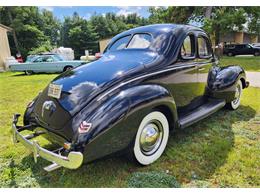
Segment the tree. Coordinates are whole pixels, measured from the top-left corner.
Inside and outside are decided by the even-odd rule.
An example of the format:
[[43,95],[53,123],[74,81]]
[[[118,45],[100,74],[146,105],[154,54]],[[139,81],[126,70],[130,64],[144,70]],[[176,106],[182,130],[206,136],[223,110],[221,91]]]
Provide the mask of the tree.
[[259,36],[260,26],[260,7],[229,7],[217,6],[215,7],[169,7],[165,8],[163,7],[155,8],[153,7],[149,9],[150,13],[149,21],[152,23],[177,23],[186,24],[190,23],[192,24],[196,23],[203,27],[207,32],[214,35],[216,44],[218,44],[220,40],[220,36],[228,32],[234,31],[238,31],[247,30],[250,32],[257,33]]
[[98,36],[95,29],[91,26],[90,22],[89,22],[81,17],[75,12],[72,17],[66,17],[63,24],[62,29],[62,42],[63,46],[67,47],[71,47],[74,51],[76,59],[77,58],[78,58],[82,55],[84,55],[84,51],[88,49],[89,51],[93,53],[98,52]]
[[55,45],[57,41],[57,34],[58,26],[59,22],[54,18],[52,14],[45,10],[44,9],[42,13],[37,7],[2,7],[0,14],[0,22],[4,24],[13,28],[13,37],[10,41],[10,47],[13,55],[20,51],[23,56],[27,56],[30,51],[34,48],[37,48],[49,41],[51,44]]

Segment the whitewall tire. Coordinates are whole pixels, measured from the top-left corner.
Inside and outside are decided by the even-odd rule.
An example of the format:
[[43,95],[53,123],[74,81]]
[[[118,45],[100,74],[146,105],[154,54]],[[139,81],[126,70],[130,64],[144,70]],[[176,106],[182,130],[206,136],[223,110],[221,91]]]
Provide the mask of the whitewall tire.
[[135,140],[134,148],[133,150],[134,156],[138,163],[142,164],[143,165],[148,165],[152,163],[158,159],[161,156],[165,149],[168,141],[169,133],[169,124],[167,119],[165,115],[162,113],[158,111],[153,111],[144,117],[142,121],[139,126]]
[[234,100],[229,103],[228,102],[228,107],[232,110],[236,110],[240,105],[240,104],[242,93],[243,88],[241,80],[240,79],[237,83],[236,87],[235,98]]

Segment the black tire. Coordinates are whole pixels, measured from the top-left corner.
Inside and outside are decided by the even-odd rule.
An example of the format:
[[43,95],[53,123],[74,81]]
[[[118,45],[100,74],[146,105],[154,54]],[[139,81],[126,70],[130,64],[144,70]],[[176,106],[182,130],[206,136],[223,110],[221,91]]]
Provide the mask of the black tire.
[[24,71],[26,75],[31,75],[35,72],[29,70],[25,70],[27,71]]
[[138,130],[133,145],[129,151],[128,155],[129,156],[127,157],[141,165],[148,165],[152,163],[158,159],[161,156],[165,149],[168,141],[169,133],[169,123],[166,116],[161,112],[157,111],[153,111],[146,115],[143,119],[138,128]]
[[71,66],[68,66],[64,67],[64,68],[63,72],[73,69],[73,67]]
[[230,102],[226,104],[226,107],[231,110],[235,110],[240,106],[240,102],[242,94],[243,86],[241,80],[239,80],[236,85],[236,92],[235,99]]
[[230,57],[234,56],[232,52],[228,52],[227,55]]
[[257,50],[255,53],[254,51],[254,56],[259,56],[260,54],[259,50],[258,52]]

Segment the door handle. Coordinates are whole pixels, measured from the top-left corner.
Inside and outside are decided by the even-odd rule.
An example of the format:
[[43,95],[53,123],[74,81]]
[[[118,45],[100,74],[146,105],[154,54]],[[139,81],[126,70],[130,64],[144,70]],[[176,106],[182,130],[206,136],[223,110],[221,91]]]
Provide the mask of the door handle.
[[202,71],[206,69],[202,67],[197,69],[200,71]]

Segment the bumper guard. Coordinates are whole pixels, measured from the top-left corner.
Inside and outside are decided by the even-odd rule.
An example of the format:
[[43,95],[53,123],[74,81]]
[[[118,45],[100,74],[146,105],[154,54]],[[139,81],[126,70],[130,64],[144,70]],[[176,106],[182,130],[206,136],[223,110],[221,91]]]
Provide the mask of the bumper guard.
[[44,134],[44,132],[37,132],[37,131],[32,134],[25,136],[21,135],[20,132],[24,130],[29,130],[30,126],[17,126],[18,119],[20,115],[21,114],[14,114],[13,119],[12,126],[13,138],[13,142],[16,143],[20,142],[33,153],[33,155],[35,163],[37,162],[37,158],[40,156],[45,159],[53,163],[50,166],[43,168],[47,171],[51,171],[56,169],[62,166],[71,169],[76,169],[81,166],[81,165],[83,161],[83,156],[81,152],[78,152],[72,151],[67,155],[69,156],[63,156],[59,154],[41,147],[35,140],[30,141],[29,139],[31,139],[38,136],[42,134]]

